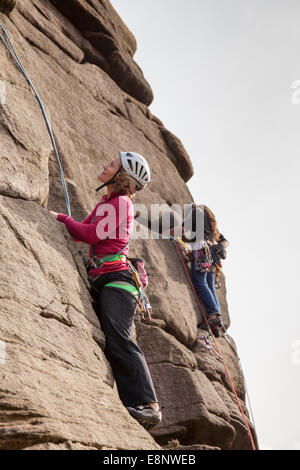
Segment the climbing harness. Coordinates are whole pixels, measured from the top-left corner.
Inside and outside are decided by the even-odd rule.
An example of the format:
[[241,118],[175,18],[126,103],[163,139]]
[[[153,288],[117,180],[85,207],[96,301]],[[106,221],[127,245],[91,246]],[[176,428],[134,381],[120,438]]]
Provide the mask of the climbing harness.
[[68,216],[71,217],[71,210],[68,192],[60,159],[57,149],[53,133],[46,113],[44,105],[36,89],[32,83],[14,47],[6,30],[0,21],[0,38],[11,57],[23,75],[33,91],[41,109],[48,131],[52,144],[59,170],[61,182],[63,190]]
[[[128,282],[123,283],[119,281],[106,283],[105,286],[117,287],[122,288],[133,293],[133,294],[138,293],[138,307],[141,314],[141,321],[147,324],[151,323],[151,310],[152,308],[147,295],[145,294],[144,289],[146,287],[144,277],[144,273],[140,274],[139,270],[134,266],[136,259],[132,258],[128,258],[121,255],[121,258],[125,261],[127,258],[128,269],[131,274],[135,284],[135,286],[131,285],[128,285]],[[91,265],[89,260],[86,261],[86,266],[88,274],[88,278],[90,285],[92,289],[99,293],[98,289],[96,288],[95,283],[100,276],[92,276],[89,274],[89,270],[101,267],[105,264],[108,264],[120,261],[120,254],[110,256],[96,260],[99,261],[99,265]],[[127,245],[122,249],[122,253],[124,251]],[[112,259],[115,261],[107,261]],[[139,263],[142,260],[138,259]]]
[[170,237],[170,239],[174,244],[188,281],[193,292],[198,305],[205,322],[207,326],[215,347],[215,349],[219,356],[222,362],[228,379],[233,393],[237,404],[240,411],[247,430],[250,439],[251,445],[253,450],[257,450],[256,449],[254,441],[251,430],[246,418],[245,414],[243,410],[230,374],[225,362],[224,358],[221,353],[216,341],[213,335],[206,315],[205,310],[198,296],[194,287],[187,267],[184,261],[180,246],[174,238]]
[[[131,240],[131,236],[128,242],[118,253],[99,258],[95,253],[95,245],[91,244],[91,257],[87,260],[82,256],[88,275],[88,279],[91,287],[96,290],[95,283],[99,276],[97,275],[94,276],[89,273],[93,269],[98,269],[105,265],[111,265],[118,262],[127,260],[128,268],[134,280],[138,294],[138,307],[141,313],[141,320],[145,323],[149,324],[151,321],[151,310],[152,308],[148,298],[144,291],[148,283],[148,276],[144,266],[143,260],[139,258],[129,258],[123,255],[122,254],[128,246]],[[94,223],[96,216],[96,210],[91,221],[92,225]]]
[[101,258],[98,257],[95,253],[95,249],[93,243],[91,246],[91,256],[88,261],[86,266],[88,273],[91,269],[95,269],[100,268],[105,264],[111,265],[117,263],[117,262],[126,260],[126,256],[122,255],[122,254],[129,244],[131,239],[130,238],[128,242],[118,253],[114,254],[105,256]]
[[208,244],[205,242],[203,242],[201,248],[193,251],[194,262],[195,270],[201,273],[205,273],[210,271],[212,267],[213,263],[213,258],[212,258]]
[[[201,247],[197,250],[193,250],[190,253],[187,249],[186,244],[179,236],[176,240],[184,254],[191,260],[194,256],[194,262],[195,270],[203,273],[208,272],[214,269],[215,275],[215,288],[219,289],[221,286],[220,278],[222,267],[221,259],[219,255],[216,255],[214,250],[214,256],[212,256],[209,245],[204,240],[200,245]],[[211,247],[217,246],[216,244]]]

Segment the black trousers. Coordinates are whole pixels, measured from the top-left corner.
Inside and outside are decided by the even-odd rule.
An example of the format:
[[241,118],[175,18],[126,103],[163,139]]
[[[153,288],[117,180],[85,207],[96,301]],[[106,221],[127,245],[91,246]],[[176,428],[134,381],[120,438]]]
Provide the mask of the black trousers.
[[100,322],[101,327],[106,337],[106,343],[105,354],[112,368],[114,378],[116,382],[120,398],[125,407],[134,406],[152,402],[157,402],[157,399],[152,380],[144,355],[136,343],[131,338],[134,316],[137,305],[137,300],[135,296],[123,289],[111,287],[102,287],[98,296],[98,300],[94,306],[96,312]]

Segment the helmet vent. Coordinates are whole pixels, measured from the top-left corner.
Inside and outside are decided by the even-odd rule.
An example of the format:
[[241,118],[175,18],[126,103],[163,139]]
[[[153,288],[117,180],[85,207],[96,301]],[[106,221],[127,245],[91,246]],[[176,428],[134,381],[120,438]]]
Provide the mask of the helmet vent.
[[128,159],[127,161],[131,170],[133,171],[133,168],[131,159]]

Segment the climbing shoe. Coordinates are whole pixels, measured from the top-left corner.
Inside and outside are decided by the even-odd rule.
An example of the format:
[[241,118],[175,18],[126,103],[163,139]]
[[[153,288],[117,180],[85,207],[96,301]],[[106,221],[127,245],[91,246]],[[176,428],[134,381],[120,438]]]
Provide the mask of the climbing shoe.
[[148,430],[152,428],[158,424],[162,419],[162,415],[160,410],[156,411],[149,405],[138,405],[140,406],[132,407],[127,407],[127,410],[131,416],[137,420],[146,430]]
[[[208,316],[208,323],[210,328],[212,332],[215,337],[219,337],[220,335],[221,329],[225,328],[223,326],[223,324],[220,315],[215,316],[217,317],[210,318],[210,316]],[[202,329],[208,331],[209,329],[206,323],[204,322],[202,322],[202,323],[198,325],[198,329]]]
[[220,328],[217,326],[215,326],[211,328],[212,332],[215,337],[219,337],[220,335]]
[[215,337],[219,337],[220,335],[220,334],[222,323],[220,315],[217,316],[213,318],[208,318],[208,322],[213,334]]

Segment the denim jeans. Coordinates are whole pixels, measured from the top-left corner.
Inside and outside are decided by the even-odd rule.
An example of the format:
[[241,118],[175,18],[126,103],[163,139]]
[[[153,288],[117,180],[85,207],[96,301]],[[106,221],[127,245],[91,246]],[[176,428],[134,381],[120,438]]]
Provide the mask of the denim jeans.
[[[201,272],[195,270],[195,266],[194,259],[192,259],[192,281],[197,294],[204,307],[206,311],[207,315],[218,314],[220,315],[220,305],[216,293],[214,283],[215,285],[215,276],[214,272],[201,273]],[[213,253],[211,249],[212,255]]]

